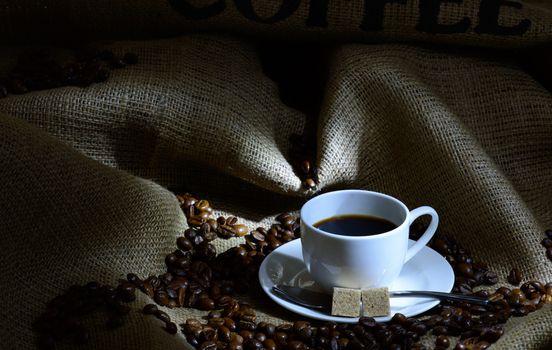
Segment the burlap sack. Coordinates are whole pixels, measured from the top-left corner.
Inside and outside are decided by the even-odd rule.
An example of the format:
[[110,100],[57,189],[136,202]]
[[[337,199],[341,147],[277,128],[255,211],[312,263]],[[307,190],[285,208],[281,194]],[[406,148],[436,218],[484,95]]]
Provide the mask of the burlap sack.
[[304,121],[304,116],[280,102],[276,84],[264,76],[257,54],[250,44],[235,39],[198,36],[190,36],[178,39],[140,42],[121,42],[110,47],[116,53],[135,52],[141,59],[137,65],[113,72],[107,83],[86,88],[70,87],[6,98],[0,101],[0,110],[28,121],[46,130],[87,155],[101,162],[149,179],[171,188],[189,185],[186,181],[191,177],[206,184],[207,167],[229,174],[265,188],[282,193],[300,190],[300,184],[287,159],[290,134],[301,132]]
[[[264,77],[253,48],[235,39],[199,36],[159,42],[118,43],[113,46],[120,52],[131,49],[143,57],[140,65],[116,72],[111,81],[87,88],[61,88],[0,100],[0,110],[18,117],[0,116],[0,231],[3,237],[0,280],[7,297],[1,312],[0,342],[14,349],[34,348],[30,323],[44,307],[46,301],[70,285],[93,280],[111,284],[131,270],[143,275],[163,271],[163,258],[186,225],[173,195],[158,185],[112,168],[119,168],[208,198],[223,213],[237,215],[250,226],[267,225],[278,211],[300,208],[299,182],[285,157],[288,135],[301,129],[302,116],[280,103],[275,85]],[[351,45],[338,48],[334,53],[318,130],[320,189],[355,187],[387,192],[405,201],[411,208],[425,203],[436,208],[441,216],[440,230],[453,235],[503,278],[512,266],[523,270],[526,279],[552,280],[550,265],[539,242],[544,228],[552,226],[550,162],[552,121],[551,95],[513,64],[500,57],[397,45]],[[186,344],[181,336],[167,336],[156,320],[141,316],[137,311],[148,299],[142,296],[134,305],[129,324],[115,332],[106,332],[98,319],[89,349],[177,349]],[[504,337],[494,346],[499,349],[545,349],[552,341],[552,308],[547,307],[527,317],[510,320]],[[260,320],[293,320],[298,317],[265,299],[255,301]],[[192,309],[170,310],[171,317],[177,322],[203,314]],[[219,252],[239,242],[217,241]],[[214,148],[204,147],[204,142],[214,143]]]
[[552,5],[548,1],[538,0],[512,1],[508,0],[395,0],[337,0],[277,0],[138,0],[96,0],[76,3],[69,0],[9,0],[0,5],[1,40],[18,42],[41,39],[55,41],[70,37],[79,42],[84,38],[158,37],[202,30],[212,31],[216,30],[271,38],[330,40],[339,39],[365,41],[421,41],[500,47],[518,47],[549,41],[552,37]]

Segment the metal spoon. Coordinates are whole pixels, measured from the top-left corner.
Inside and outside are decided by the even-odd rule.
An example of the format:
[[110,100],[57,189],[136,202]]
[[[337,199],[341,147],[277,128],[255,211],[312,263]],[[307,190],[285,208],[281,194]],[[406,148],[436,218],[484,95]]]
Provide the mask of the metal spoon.
[[[331,308],[332,299],[330,295],[325,293],[317,292],[298,287],[282,285],[274,285],[272,289],[274,293],[287,300],[294,303],[308,308],[322,310],[330,310]],[[478,297],[459,294],[429,291],[392,291],[388,293],[390,297],[417,297],[432,298],[440,300],[445,300],[465,302],[472,304],[483,305],[488,305],[489,301],[485,298]]]

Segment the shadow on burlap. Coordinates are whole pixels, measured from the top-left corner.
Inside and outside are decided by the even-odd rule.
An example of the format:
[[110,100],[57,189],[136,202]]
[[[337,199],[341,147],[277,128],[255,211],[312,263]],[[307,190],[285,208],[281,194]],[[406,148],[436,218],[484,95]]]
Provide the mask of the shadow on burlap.
[[[0,100],[0,111],[13,115],[0,117],[0,177],[4,186],[0,194],[0,225],[3,236],[0,281],[5,293],[0,340],[16,349],[34,348],[30,324],[50,299],[72,284],[94,280],[112,284],[132,271],[144,276],[163,272],[163,256],[175,248],[175,239],[187,226],[173,194],[158,184],[189,191],[210,201],[219,214],[235,215],[251,227],[268,226],[278,212],[298,209],[306,197],[287,159],[288,136],[304,126],[303,115],[281,104],[275,84],[263,75],[254,47],[236,39],[205,36],[190,36],[179,39],[149,42],[127,42],[112,44],[116,52],[135,51],[141,56],[141,64],[115,72],[109,82],[85,88],[61,88]],[[552,280],[550,265],[540,244],[544,228],[552,226],[552,115],[552,97],[506,58],[400,45],[346,45],[334,51],[318,133],[321,190],[356,187],[386,192],[403,200],[412,208],[425,204],[435,207],[441,216],[440,232],[451,234],[504,279],[512,266],[521,269],[527,279]],[[134,305],[129,324],[116,332],[108,332],[98,323],[89,349],[176,349],[185,344],[182,336],[167,336],[157,320],[137,314],[148,299],[141,295]],[[494,347],[501,349],[545,349],[552,338],[552,309],[548,307],[523,318],[512,319],[503,338]],[[259,319],[275,322],[290,321],[297,317],[263,298],[252,301],[259,309]],[[167,311],[176,322],[203,314],[198,311],[186,309]],[[218,252],[239,242],[217,240]]]

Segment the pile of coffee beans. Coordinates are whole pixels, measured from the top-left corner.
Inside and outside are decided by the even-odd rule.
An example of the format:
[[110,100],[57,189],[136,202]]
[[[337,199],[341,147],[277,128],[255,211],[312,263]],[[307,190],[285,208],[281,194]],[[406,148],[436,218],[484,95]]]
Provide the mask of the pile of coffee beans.
[[[283,244],[300,237],[299,220],[286,212],[278,216],[275,223],[268,229],[260,227],[251,231],[234,217],[215,219],[209,201],[196,199],[188,193],[177,196],[190,227],[176,241],[177,249],[165,256],[166,272],[142,279],[132,272],[115,288],[99,285],[93,282],[83,287],[71,287],[67,293],[51,302],[46,311],[35,324],[41,348],[52,349],[56,341],[70,336],[76,343],[88,341],[89,336],[82,324],[82,316],[104,307],[110,315],[106,324],[109,329],[121,326],[129,309],[124,303],[134,300],[136,290],[143,292],[157,304],[148,304],[142,309],[143,314],[153,316],[160,320],[168,333],[175,334],[180,329],[190,344],[200,350],[274,350],[278,349],[301,350],[316,349],[339,350],[396,349],[427,349],[419,340],[426,335],[434,336],[434,349],[486,349],[504,334],[504,324],[511,316],[524,316],[552,302],[552,283],[542,283],[538,281],[524,281],[521,272],[515,268],[509,274],[508,281],[519,288],[500,287],[494,290],[473,290],[478,287],[497,284],[498,276],[487,265],[476,260],[451,237],[441,235],[433,239],[430,246],[444,256],[453,267],[456,277],[453,291],[487,298],[492,302],[487,306],[445,301],[424,315],[416,318],[395,314],[390,323],[378,323],[372,318],[361,318],[357,324],[339,324],[332,322],[311,322],[304,320],[278,325],[256,321],[256,312],[252,306],[239,300],[239,293],[266,298],[261,291],[257,276],[259,267],[266,255]],[[157,305],[168,308],[187,307],[209,311],[205,321],[190,319],[177,326]],[[217,238],[224,238],[243,237],[244,243],[218,254],[212,241]],[[413,238],[425,227],[421,226],[412,230]]]
[[483,285],[495,285],[498,281],[498,275],[494,272],[489,270],[487,264],[476,261],[469,255],[467,251],[458,244],[452,237],[446,236],[438,236],[429,244],[432,248],[445,257],[445,258],[453,268],[455,273],[455,284],[452,292],[467,294],[471,294],[475,287]]
[[24,94],[32,91],[50,89],[65,86],[74,86],[85,87],[95,83],[104,82],[109,78],[111,69],[118,69],[139,62],[136,54],[129,52],[118,58],[111,50],[99,50],[85,49],[73,50],[71,57],[62,59],[55,51],[46,49],[37,50],[26,50],[20,55],[14,68],[5,78],[0,80],[0,97],[5,97],[9,94]]
[[189,194],[185,194],[177,195],[177,198],[186,217],[188,225],[195,230],[200,229],[209,231],[206,233],[211,240],[219,236],[222,238],[241,237],[247,234],[249,230],[247,226],[237,223],[237,218],[233,217],[226,218],[220,217],[215,220],[212,216],[213,211],[208,200],[198,200]]

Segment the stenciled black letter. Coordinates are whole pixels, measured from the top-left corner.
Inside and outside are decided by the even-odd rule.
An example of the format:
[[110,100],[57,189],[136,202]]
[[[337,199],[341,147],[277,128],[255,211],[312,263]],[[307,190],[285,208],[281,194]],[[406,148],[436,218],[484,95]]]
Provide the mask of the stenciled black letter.
[[481,0],[479,12],[479,23],[475,28],[475,33],[486,34],[509,35],[522,35],[531,27],[531,21],[528,19],[524,19],[516,25],[511,27],[502,26],[498,24],[498,20],[501,6],[509,6],[518,9],[522,9],[522,4],[517,2],[504,0]]
[[443,3],[462,3],[464,0],[420,0],[419,7],[419,21],[416,27],[416,29],[423,32],[441,34],[465,33],[468,29],[471,22],[469,18],[465,17],[457,23],[453,24],[439,24],[438,22],[441,5]]
[[360,26],[360,28],[366,31],[378,31],[383,29],[384,10],[387,3],[393,3],[406,4],[406,0],[364,0],[364,17]]

